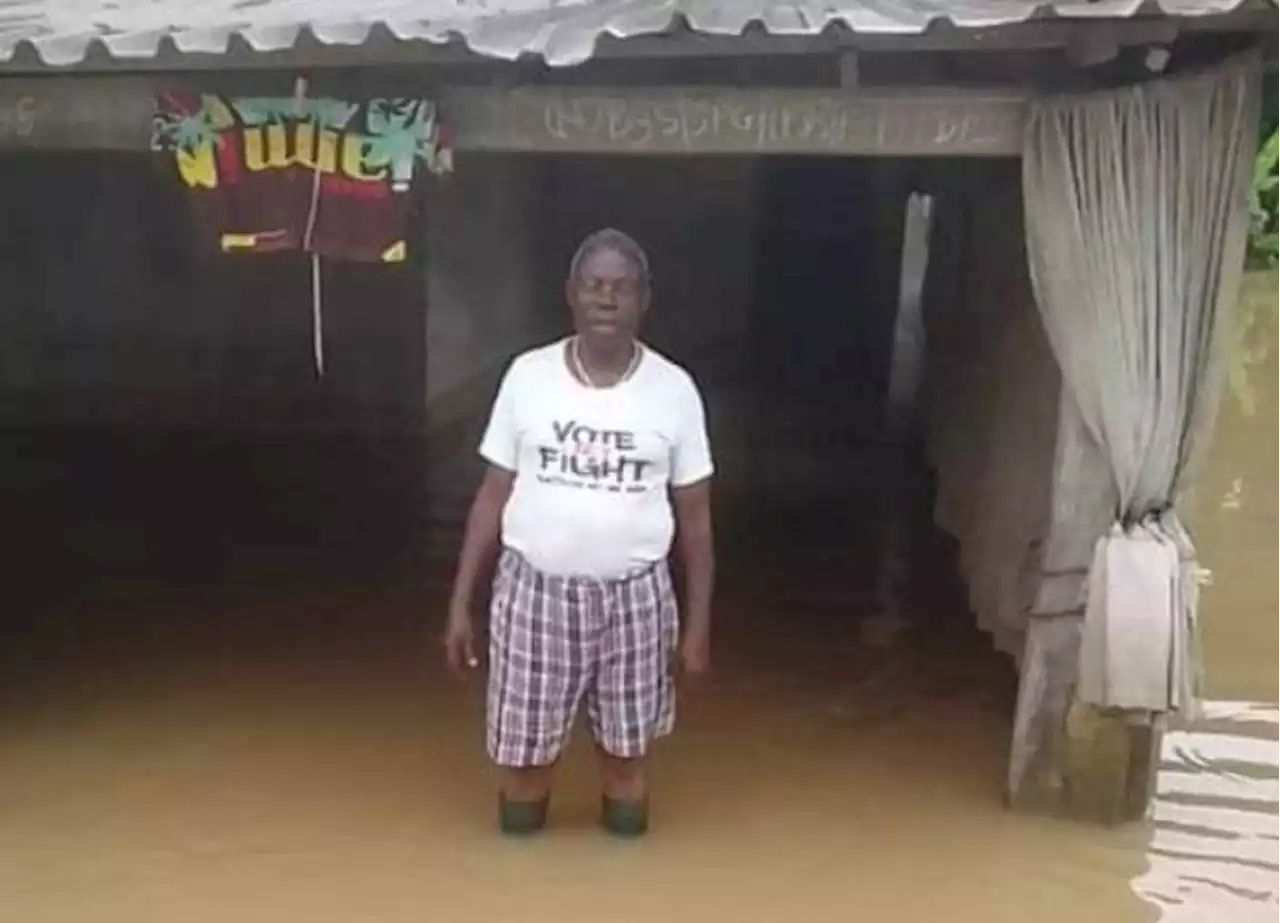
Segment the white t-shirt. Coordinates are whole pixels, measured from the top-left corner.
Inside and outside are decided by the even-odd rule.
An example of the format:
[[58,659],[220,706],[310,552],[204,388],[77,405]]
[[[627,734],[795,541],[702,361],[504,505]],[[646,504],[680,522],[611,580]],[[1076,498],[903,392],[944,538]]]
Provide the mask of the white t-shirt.
[[675,531],[669,488],[692,485],[713,475],[703,401],[690,375],[677,365],[646,347],[632,377],[610,388],[588,388],[574,377],[565,363],[565,340],[517,356],[504,377],[479,452],[491,464],[516,473],[513,491],[503,515],[502,542],[546,574],[606,579],[625,575],[667,558]]

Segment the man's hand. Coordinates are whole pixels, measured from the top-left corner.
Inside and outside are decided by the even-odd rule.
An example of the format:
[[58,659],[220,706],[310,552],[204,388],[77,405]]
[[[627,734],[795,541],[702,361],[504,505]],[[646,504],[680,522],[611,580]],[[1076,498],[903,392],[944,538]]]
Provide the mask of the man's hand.
[[444,637],[445,652],[449,666],[459,678],[465,678],[469,672],[479,666],[479,660],[476,654],[473,623],[469,612],[465,608],[451,607]]
[[674,507],[685,578],[684,622],[685,630],[679,651],[680,673],[686,681],[695,681],[708,671],[710,656],[711,616],[715,564],[709,480],[673,490]]
[[680,666],[681,676],[688,681],[695,681],[707,673],[710,666],[710,641],[709,632],[696,629],[688,630],[681,642],[680,653]]
[[469,512],[443,640],[449,666],[461,677],[480,665],[476,654],[471,602],[482,571],[487,568],[499,545],[501,515],[514,484],[514,473],[490,464]]

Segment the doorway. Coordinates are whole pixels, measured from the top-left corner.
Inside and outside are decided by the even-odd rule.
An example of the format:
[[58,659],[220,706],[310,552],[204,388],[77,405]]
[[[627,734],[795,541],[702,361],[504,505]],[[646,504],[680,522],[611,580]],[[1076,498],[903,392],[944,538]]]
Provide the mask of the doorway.
[[[524,303],[559,329],[529,323],[543,337],[564,331],[562,273],[583,234],[607,223],[629,230],[649,249],[657,278],[650,342],[693,371],[705,391],[720,474],[716,497],[722,563],[713,674],[683,701],[680,732],[663,747],[655,773],[655,828],[665,848],[622,862],[586,835],[598,806],[587,748],[568,753],[555,800],[556,835],[541,854],[496,852],[491,833],[492,788],[483,757],[481,689],[446,676],[434,637],[461,522],[441,517],[425,523],[439,556],[410,544],[416,560],[404,570],[429,583],[425,561],[437,562],[440,582],[426,590],[358,582],[380,545],[355,527],[366,497],[416,516],[413,481],[360,452],[368,430],[309,429],[264,452],[258,438],[282,439],[281,420],[363,420],[354,386],[346,404],[287,403],[240,448],[212,451],[222,432],[209,423],[168,431],[155,424],[176,389],[148,385],[153,416],[125,418],[114,467],[83,463],[100,455],[62,448],[57,471],[98,477],[42,521],[53,545],[71,524],[98,517],[81,498],[116,498],[115,520],[160,538],[133,557],[157,573],[155,545],[169,541],[187,561],[195,522],[224,544],[252,543],[264,530],[229,527],[212,513],[286,499],[273,534],[314,541],[318,522],[347,541],[296,563],[294,582],[243,576],[233,597],[95,598],[28,608],[41,637],[9,646],[0,706],[10,729],[3,750],[6,830],[56,850],[11,849],[15,881],[40,881],[39,869],[87,875],[108,899],[189,906],[189,889],[153,890],[158,855],[172,881],[207,886],[200,906],[240,917],[286,900],[293,915],[355,916],[392,895],[388,919],[416,918],[437,899],[459,921],[511,916],[510,889],[476,888],[466,855],[486,855],[486,875],[563,884],[563,869],[580,869],[594,884],[562,917],[598,918],[601,895],[634,885],[637,868],[661,877],[696,866],[670,856],[743,855],[743,868],[773,891],[742,891],[739,868],[721,882],[671,880],[701,912],[773,919],[793,900],[797,873],[827,888],[831,920],[886,904],[847,884],[853,867],[869,882],[895,881],[893,869],[914,869],[888,896],[923,917],[940,911],[915,877],[950,868],[955,856],[934,835],[940,815],[972,845],[999,841],[998,781],[1005,756],[1013,674],[968,619],[947,543],[930,528],[928,472],[909,470],[922,501],[902,622],[877,623],[882,480],[891,467],[881,410],[890,355],[908,169],[861,162],[820,167],[747,158],[633,160],[554,157],[529,166],[544,203],[523,242],[502,238],[503,212],[464,232],[477,248],[501,239],[537,257],[530,263],[501,248],[503,273],[534,265]],[[267,306],[220,294],[231,316],[258,317],[264,342],[241,342],[238,383],[278,395],[312,392],[306,298],[293,313],[286,282],[245,279],[244,287],[278,293]],[[437,485],[465,497],[475,480],[473,433],[488,410],[484,391],[455,438],[426,442],[427,467],[444,471]],[[465,297],[466,343],[520,323],[512,304]],[[188,264],[174,262],[172,286],[205,298],[142,329],[209,321],[217,278],[193,287]],[[461,160],[452,193],[460,209],[474,205],[465,183],[492,181],[492,172]],[[351,298],[353,327],[399,297]],[[664,884],[636,902],[637,913],[661,915],[673,893]],[[366,328],[355,362],[390,355]],[[59,496],[48,457],[26,467],[50,479],[44,497]],[[475,258],[447,268],[493,274],[493,262]],[[375,334],[422,344],[406,323]],[[836,207],[825,183],[858,189]],[[813,317],[814,342],[793,342],[805,317]],[[166,352],[130,334],[134,356]],[[437,228],[462,236],[436,201]],[[50,565],[47,579],[92,585]],[[102,860],[119,864],[110,886],[99,875]],[[253,484],[253,503],[237,495],[231,484]],[[157,495],[136,509],[130,498],[147,488]],[[983,854],[982,867],[1003,867],[1007,857]],[[239,420],[267,412],[245,400]],[[480,367],[461,351],[454,368]],[[327,289],[338,312],[340,280]]]

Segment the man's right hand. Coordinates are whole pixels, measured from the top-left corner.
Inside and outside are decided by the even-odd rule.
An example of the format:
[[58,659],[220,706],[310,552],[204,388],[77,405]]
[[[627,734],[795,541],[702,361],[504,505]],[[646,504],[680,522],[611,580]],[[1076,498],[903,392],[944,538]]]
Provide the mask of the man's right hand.
[[482,573],[499,547],[502,514],[514,486],[515,472],[490,464],[470,509],[464,534],[444,638],[446,657],[451,668],[460,676],[464,676],[481,665],[476,652],[471,602]]
[[470,614],[465,608],[452,607],[450,611],[444,638],[446,657],[450,668],[461,678],[466,677],[470,671],[479,666],[479,660],[476,654],[473,624]]

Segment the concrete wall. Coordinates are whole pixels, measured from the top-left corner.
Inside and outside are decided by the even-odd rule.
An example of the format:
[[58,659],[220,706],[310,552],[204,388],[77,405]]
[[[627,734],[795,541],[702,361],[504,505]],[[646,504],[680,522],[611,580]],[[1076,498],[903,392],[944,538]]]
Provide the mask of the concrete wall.
[[459,159],[457,173],[431,189],[426,215],[427,365],[425,388],[428,415],[434,425],[448,425],[483,412],[503,367],[514,354],[570,331],[563,287],[570,259],[584,236],[609,225],[630,232],[648,250],[654,274],[654,301],[643,335],[658,349],[697,369],[707,356],[734,354],[746,328],[751,291],[756,209],[756,164],[747,158],[725,159],[608,158],[474,155]]
[[538,164],[530,158],[475,155],[459,158],[456,173],[430,188],[425,215],[426,329],[426,398],[429,410],[439,416],[448,401],[481,382],[490,383],[512,355],[554,334],[563,324],[562,314],[548,308],[548,296],[539,288],[539,238],[543,213]]
[[[926,306],[928,329],[927,411],[929,453],[938,473],[937,521],[959,541],[962,573],[979,626],[991,633],[997,648],[1020,658],[1027,618],[1035,592],[1040,548],[1050,529],[1061,381],[1037,314],[1026,268],[1016,172],[971,178],[971,184],[940,197],[938,261],[931,270]],[[997,223],[984,220],[990,212],[1009,217]]]
[[220,255],[196,229],[181,186],[144,155],[70,154],[6,155],[0,163],[0,195],[6,218],[0,225],[0,324],[0,420],[10,426],[84,426],[278,432],[413,433],[420,429],[424,304],[416,245],[406,263],[392,267],[326,261],[323,269],[326,375],[319,379],[312,358],[311,266],[303,254]]
[[618,158],[564,157],[547,161],[548,222],[546,259],[561,281],[573,252],[584,235],[602,227],[614,226],[633,235],[648,251],[654,276],[653,310],[646,321],[645,337],[657,348],[690,365],[720,346],[737,342],[745,331],[752,284],[752,254],[755,242],[758,164],[749,158]]
[[[995,645],[1018,660],[1020,679],[1006,784],[1011,803],[1031,809],[1066,807],[1068,761],[1066,730],[1076,676],[1085,576],[1094,541],[1105,527],[1112,504],[1109,470],[1090,441],[1061,386],[1060,376],[1040,322],[1026,266],[1018,173],[977,170],[967,177],[959,176],[940,197],[935,251],[926,288],[929,348],[928,379],[928,451],[938,473],[937,521],[959,541],[961,570],[978,624],[992,635]],[[997,223],[986,219],[991,213],[1005,216]]]

